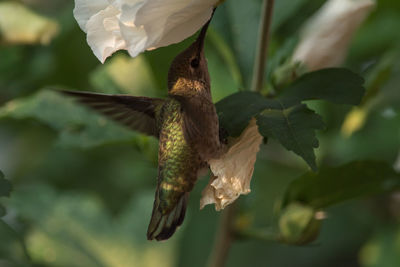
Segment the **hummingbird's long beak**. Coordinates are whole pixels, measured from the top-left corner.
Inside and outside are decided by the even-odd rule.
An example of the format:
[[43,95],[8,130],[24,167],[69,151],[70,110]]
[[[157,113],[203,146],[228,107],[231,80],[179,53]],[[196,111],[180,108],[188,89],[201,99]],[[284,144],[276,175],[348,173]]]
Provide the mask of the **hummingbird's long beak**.
[[214,8],[211,15],[210,19],[207,22],[202,28],[199,35],[196,40],[196,42],[198,45],[198,56],[200,56],[203,51],[205,38],[208,27],[212,19],[215,12],[216,8]]

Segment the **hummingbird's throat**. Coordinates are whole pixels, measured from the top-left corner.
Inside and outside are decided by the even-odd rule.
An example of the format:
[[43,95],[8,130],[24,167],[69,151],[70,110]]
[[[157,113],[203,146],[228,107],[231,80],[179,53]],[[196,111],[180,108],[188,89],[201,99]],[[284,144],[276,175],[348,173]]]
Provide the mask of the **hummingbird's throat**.
[[180,77],[176,82],[172,89],[170,92],[172,94],[186,95],[184,94],[192,95],[195,93],[204,94],[205,92],[209,92],[209,86],[207,82],[203,80],[197,80],[189,79],[184,77]]

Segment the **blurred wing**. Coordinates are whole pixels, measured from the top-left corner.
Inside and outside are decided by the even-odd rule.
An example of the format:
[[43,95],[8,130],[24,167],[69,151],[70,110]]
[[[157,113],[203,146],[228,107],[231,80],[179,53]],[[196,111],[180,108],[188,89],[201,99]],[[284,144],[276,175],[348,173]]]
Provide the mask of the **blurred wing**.
[[124,95],[113,95],[74,91],[69,91],[61,90],[62,93],[76,98],[80,102],[116,121],[134,130],[148,135],[152,135],[158,138],[158,134],[155,116],[157,107],[162,105],[163,101],[162,99]]

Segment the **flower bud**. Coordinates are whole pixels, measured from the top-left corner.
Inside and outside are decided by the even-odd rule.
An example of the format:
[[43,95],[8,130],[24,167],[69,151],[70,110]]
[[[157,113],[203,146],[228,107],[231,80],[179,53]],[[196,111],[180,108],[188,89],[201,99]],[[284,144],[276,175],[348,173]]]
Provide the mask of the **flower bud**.
[[291,203],[284,209],[282,214],[279,220],[279,227],[281,235],[282,241],[289,244],[297,245],[301,245],[309,243],[315,240],[319,234],[322,216],[321,212],[316,212],[312,207],[308,206],[298,203]]

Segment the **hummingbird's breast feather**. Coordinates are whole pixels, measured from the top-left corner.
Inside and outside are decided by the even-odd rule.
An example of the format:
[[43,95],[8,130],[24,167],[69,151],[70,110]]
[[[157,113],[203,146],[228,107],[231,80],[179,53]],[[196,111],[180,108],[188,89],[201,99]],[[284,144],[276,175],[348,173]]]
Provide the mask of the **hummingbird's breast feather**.
[[194,96],[173,96],[178,98],[183,108],[183,130],[186,140],[195,150],[199,154],[203,161],[207,161],[213,158],[217,158],[222,150],[222,146],[219,137],[219,122],[215,106],[211,100],[211,96],[206,91],[202,94],[198,94]]

